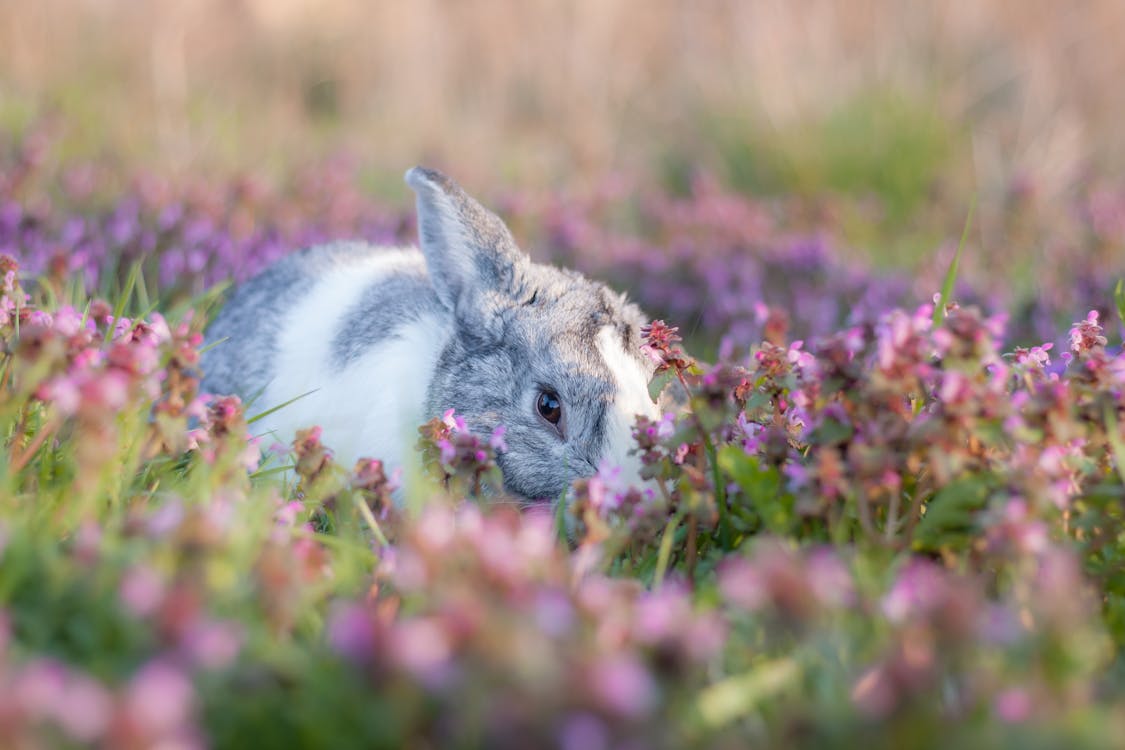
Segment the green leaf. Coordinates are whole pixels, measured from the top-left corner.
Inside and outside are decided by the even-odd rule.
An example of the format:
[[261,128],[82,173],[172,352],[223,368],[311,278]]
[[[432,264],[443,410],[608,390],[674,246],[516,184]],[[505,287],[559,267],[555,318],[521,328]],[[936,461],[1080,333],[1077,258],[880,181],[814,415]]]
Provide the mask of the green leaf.
[[920,521],[914,535],[914,545],[916,549],[936,550],[951,543],[963,541],[972,531],[976,513],[984,507],[990,488],[988,482],[980,476],[971,476],[956,480],[945,486],[927,503],[925,514]]
[[793,526],[793,497],[781,492],[782,484],[780,474],[776,468],[772,467],[763,468],[756,457],[748,455],[739,447],[734,445],[726,445],[718,453],[717,461],[720,469],[738,485],[747,501],[768,529],[775,533],[787,533]]
[[851,438],[854,433],[854,428],[849,424],[842,423],[833,419],[826,419],[813,431],[810,437],[810,441],[819,445],[834,445],[842,443]]
[[654,403],[657,403],[661,394],[665,388],[675,377],[675,373],[671,368],[655,375],[650,382],[648,387],[650,397]]

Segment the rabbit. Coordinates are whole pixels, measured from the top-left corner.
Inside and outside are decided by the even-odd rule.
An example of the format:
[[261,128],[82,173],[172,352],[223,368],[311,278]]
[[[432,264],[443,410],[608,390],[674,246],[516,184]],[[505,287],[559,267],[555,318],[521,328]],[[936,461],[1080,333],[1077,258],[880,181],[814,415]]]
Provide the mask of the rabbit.
[[605,464],[622,468],[622,478],[636,481],[640,467],[631,432],[636,416],[661,416],[647,388],[655,366],[641,351],[644,313],[623,295],[577,272],[532,262],[519,248],[505,224],[439,171],[415,166],[404,177],[416,195],[419,248],[380,247],[356,242],[339,242],[308,248],[283,258],[237,288],[206,332],[208,345],[201,362],[205,392],[254,397],[257,412],[292,401],[264,418],[262,430],[287,443],[301,427],[320,425],[324,442],[346,467],[360,457],[380,458],[389,469],[402,468],[407,484],[417,474],[417,426],[453,408],[473,433],[485,438],[503,424],[507,449],[496,456],[506,493],[529,502],[559,499],[575,478],[591,476]]

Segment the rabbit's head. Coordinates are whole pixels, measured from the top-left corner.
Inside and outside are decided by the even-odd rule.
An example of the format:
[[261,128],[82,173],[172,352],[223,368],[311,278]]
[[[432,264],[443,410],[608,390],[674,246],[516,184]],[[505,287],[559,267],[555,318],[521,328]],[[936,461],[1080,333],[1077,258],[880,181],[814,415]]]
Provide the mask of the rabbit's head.
[[531,500],[559,498],[573,479],[594,474],[603,462],[623,467],[626,478],[637,481],[638,457],[629,453],[633,443],[631,431],[636,415],[659,416],[647,390],[654,366],[640,351],[643,313],[622,295],[576,272],[533,263],[517,246],[505,224],[440,172],[415,167],[405,177],[417,196],[419,242],[436,294],[454,320],[455,332],[439,356],[427,398],[427,412],[433,417],[452,407],[474,433],[487,437],[497,425],[505,426],[508,450],[497,457],[507,492]]

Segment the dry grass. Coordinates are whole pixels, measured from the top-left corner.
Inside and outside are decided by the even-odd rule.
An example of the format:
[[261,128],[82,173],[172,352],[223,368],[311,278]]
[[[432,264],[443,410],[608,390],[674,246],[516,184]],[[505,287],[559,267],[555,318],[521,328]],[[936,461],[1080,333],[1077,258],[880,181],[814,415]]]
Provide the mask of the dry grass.
[[467,178],[537,183],[660,166],[671,155],[713,165],[724,158],[712,139],[715,121],[728,117],[777,134],[819,120],[865,91],[890,91],[930,105],[964,137],[962,172],[980,189],[1005,185],[1013,175],[1031,174],[1050,190],[1063,189],[1090,161],[1119,166],[1125,159],[1119,124],[1125,120],[1121,82],[1125,76],[1125,5],[1118,0],[1059,3],[1048,0],[961,0],[939,3],[906,0],[762,1],[684,0],[401,0],[169,0],[156,4],[117,0],[0,0],[0,117],[11,130],[46,112],[60,113],[70,153],[111,155],[174,171],[201,168],[272,170],[342,148],[396,179],[401,166],[421,160],[454,165]]

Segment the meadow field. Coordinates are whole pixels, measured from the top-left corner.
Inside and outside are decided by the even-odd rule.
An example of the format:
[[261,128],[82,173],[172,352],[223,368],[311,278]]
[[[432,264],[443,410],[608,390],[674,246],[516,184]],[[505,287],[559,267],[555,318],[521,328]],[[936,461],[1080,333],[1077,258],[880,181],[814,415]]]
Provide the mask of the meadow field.
[[[1125,152],[1122,140],[1125,7],[1117,2],[690,2],[677,0],[416,2],[0,0],[0,746],[16,748],[395,747],[428,748],[1119,748],[1125,741]],[[655,491],[624,486],[610,466],[573,485],[566,501],[528,512],[481,498],[505,445],[439,416],[417,433],[432,483],[395,502],[396,481],[375,456],[342,466],[314,423],[288,446],[255,429],[265,406],[200,390],[202,333],[233,285],[296,249],[338,238],[412,244],[417,226],[402,172],[417,162],[441,168],[499,212],[534,259],[580,270],[629,293],[653,319],[645,344],[661,363],[651,390],[674,383],[690,394],[682,409],[635,425],[636,446]]]

